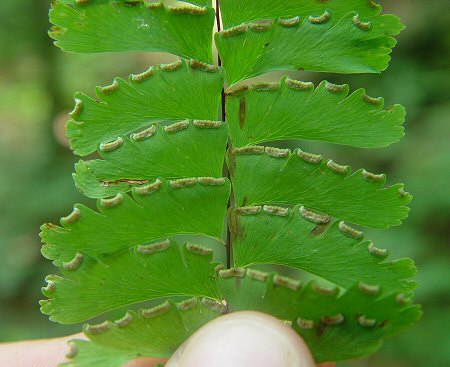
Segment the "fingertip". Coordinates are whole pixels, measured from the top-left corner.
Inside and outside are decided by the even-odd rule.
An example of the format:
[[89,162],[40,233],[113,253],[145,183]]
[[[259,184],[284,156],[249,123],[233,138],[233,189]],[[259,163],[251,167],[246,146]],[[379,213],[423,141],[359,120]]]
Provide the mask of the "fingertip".
[[213,321],[195,333],[174,355],[165,367],[226,367],[230,366],[237,367],[247,367],[251,366],[266,367],[314,367],[315,364],[308,348],[302,339],[288,326],[272,316],[256,312],[247,311],[235,313],[221,317]]

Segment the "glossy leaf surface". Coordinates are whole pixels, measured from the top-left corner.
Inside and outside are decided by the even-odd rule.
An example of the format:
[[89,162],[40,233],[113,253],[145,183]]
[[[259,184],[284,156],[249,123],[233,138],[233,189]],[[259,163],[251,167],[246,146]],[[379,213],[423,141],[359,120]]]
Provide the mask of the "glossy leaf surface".
[[249,207],[239,208],[231,212],[231,230],[233,234],[233,259],[236,267],[246,267],[258,264],[271,264],[282,265],[307,271],[320,277],[340,287],[348,289],[356,282],[361,281],[374,286],[379,286],[385,293],[400,292],[409,292],[415,287],[415,283],[409,279],[416,273],[413,261],[409,259],[404,259],[393,261],[385,261],[389,251],[375,247],[373,243],[365,239],[362,233],[343,226],[340,221],[335,221],[323,214],[312,212],[306,208],[297,206],[292,209],[288,209],[268,207]]
[[212,62],[211,32],[214,24],[214,9],[189,5],[165,6],[160,3],[148,3],[142,0],[124,2],[124,1],[97,0],[85,1],[74,1],[74,6],[67,5],[58,1],[54,3],[50,12],[50,22],[55,25],[49,33],[52,38],[56,40],[55,44],[64,51],[88,53],[105,52],[140,51],[149,52],[169,52],[187,58],[193,58],[206,62]]
[[106,144],[132,132],[138,132],[156,122],[174,123],[183,120],[217,120],[217,113],[223,81],[222,71],[215,67],[210,68],[194,61],[184,62],[180,60],[172,64],[165,64],[150,68],[142,73],[130,76],[130,82],[117,78],[111,86],[97,88],[97,96],[100,102],[80,93],[75,95],[76,105],[67,124],[67,135],[71,142],[71,147],[77,155],[86,155],[95,151],[102,143]]
[[263,142],[292,139],[315,140],[363,148],[376,148],[386,146],[399,141],[404,134],[402,124],[405,119],[405,109],[400,105],[395,105],[383,110],[384,99],[380,98],[373,98],[367,95],[364,89],[359,89],[349,95],[349,87],[345,85],[337,85],[323,81],[314,89],[313,83],[297,81],[286,77],[281,79],[280,83],[273,83],[250,86],[248,90],[236,93],[231,90],[227,99],[227,119],[230,129],[230,136],[235,147],[258,144]]
[[323,159],[322,156],[304,152],[298,149],[294,152],[274,148],[254,146],[249,148],[253,153],[246,153],[248,148],[236,149],[230,152],[234,192],[238,206],[267,204],[272,205],[283,204],[294,205],[301,204],[305,206],[360,225],[378,228],[385,228],[396,225],[400,225],[402,220],[407,217],[409,210],[407,205],[411,200],[411,195],[405,192],[402,184],[385,187],[386,175],[373,174],[362,169],[352,173],[350,167],[337,164],[330,160]]
[[41,302],[43,313],[50,315],[51,320],[66,324],[84,321],[110,310],[123,306],[158,298],[175,296],[219,298],[217,287],[214,281],[214,269],[217,264],[212,264],[212,251],[189,243],[184,246],[181,251],[175,241],[166,240],[134,248],[132,251],[127,250],[108,256],[100,261],[84,256],[82,264],[75,270],[67,270],[62,267],[63,277],[51,275],[46,278],[48,285],[42,292],[50,299]]
[[178,131],[167,131],[160,125],[153,125],[142,133],[123,138],[120,146],[115,149],[103,152],[100,149],[101,160],[81,161],[76,164],[76,173],[74,177],[78,189],[87,196],[97,198],[112,196],[120,192],[127,192],[133,188],[148,184],[160,177],[168,179],[179,179],[192,176],[199,177],[220,177],[222,173],[225,150],[227,142],[227,127],[220,122],[194,120],[193,122],[185,121],[180,125],[182,129]]

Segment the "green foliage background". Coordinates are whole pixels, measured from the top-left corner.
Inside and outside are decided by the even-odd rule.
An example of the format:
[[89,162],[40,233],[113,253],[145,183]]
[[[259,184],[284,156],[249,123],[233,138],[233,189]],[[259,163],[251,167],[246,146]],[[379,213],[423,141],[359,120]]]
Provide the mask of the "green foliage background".
[[[94,205],[75,190],[71,175],[76,158],[70,152],[64,134],[65,115],[73,106],[72,92],[79,91],[92,95],[95,85],[108,85],[114,76],[126,76],[130,73],[146,69],[148,65],[175,60],[167,55],[121,54],[86,55],[64,54],[54,47],[46,32],[49,26],[47,22],[48,0],[0,1],[0,342],[63,335],[80,330],[79,325],[69,327],[50,322],[39,312],[40,286],[44,284],[43,277],[53,271],[51,264],[40,255],[39,226],[44,221],[56,222],[70,211],[74,201]],[[380,75],[362,75],[344,76],[301,73],[287,73],[292,77],[317,83],[324,78],[334,83],[349,83],[353,90],[364,86],[372,96],[383,95],[387,104],[400,103],[407,108],[406,138],[386,149],[368,151],[329,144],[318,147],[318,143],[302,143],[302,149],[321,152],[326,156],[355,167],[364,167],[370,171],[387,173],[390,183],[405,182],[407,190],[415,196],[410,217],[403,226],[384,230],[371,230],[370,237],[390,250],[394,257],[412,256],[419,267],[417,302],[423,304],[424,316],[416,327],[386,343],[379,353],[366,360],[343,363],[339,366],[394,366],[409,367],[450,365],[450,250],[450,143],[450,41],[448,4],[445,0],[435,0],[431,3],[420,0],[379,1],[387,14],[391,11],[400,15],[407,28],[400,36],[389,69]],[[273,81],[278,80],[282,74],[272,72]]]

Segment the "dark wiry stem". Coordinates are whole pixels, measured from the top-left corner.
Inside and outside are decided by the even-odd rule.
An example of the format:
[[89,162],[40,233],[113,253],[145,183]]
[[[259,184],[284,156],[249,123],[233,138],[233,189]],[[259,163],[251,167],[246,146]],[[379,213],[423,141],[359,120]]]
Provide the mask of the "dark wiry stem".
[[[231,266],[231,237],[230,233],[229,226],[227,226],[226,252],[227,264],[228,270]],[[226,115],[226,104],[225,91],[226,90],[222,89],[221,96],[222,100],[221,107],[221,118],[225,123]],[[219,0],[216,0],[216,11],[217,31],[219,32],[221,31],[220,8]],[[218,66],[222,66],[220,55],[218,53]],[[231,197],[230,197],[227,208],[230,209],[231,205]],[[230,173],[227,167],[227,176],[230,180]],[[227,144],[227,149],[229,148],[229,144]]]

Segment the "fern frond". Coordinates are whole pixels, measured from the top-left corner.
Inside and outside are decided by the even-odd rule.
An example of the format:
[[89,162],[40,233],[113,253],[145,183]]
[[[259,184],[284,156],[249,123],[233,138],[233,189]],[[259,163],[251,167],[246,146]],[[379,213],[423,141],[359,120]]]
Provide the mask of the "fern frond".
[[415,283],[408,279],[415,275],[415,268],[412,260],[407,259],[385,262],[388,251],[374,246],[372,242],[363,239],[363,233],[338,220],[333,220],[326,214],[314,212],[302,206],[297,206],[292,209],[267,206],[263,208],[258,206],[238,208],[230,212],[230,229],[233,236],[233,259],[236,267],[245,267],[257,264],[276,264],[304,270],[321,277],[336,285],[347,289],[359,281],[381,288],[385,293],[400,292],[409,292],[415,287]]
[[57,265],[69,270],[74,269],[86,259],[101,260],[108,256],[133,247],[178,234],[203,234],[220,240],[223,233],[223,221],[230,191],[230,183],[226,178],[214,183],[206,179],[189,178],[174,181],[158,180],[154,183],[134,189],[131,197],[126,194],[119,194],[112,198],[98,200],[99,213],[81,205],[76,205],[74,211],[68,216],[61,219],[62,228],[51,224],[43,224],[41,236],[44,243],[42,253]]
[[[383,339],[416,322],[421,313],[419,306],[413,305],[400,294],[381,296],[379,290],[362,283],[352,286],[347,292],[341,293],[336,289],[324,288],[313,282],[303,284],[296,280],[255,270],[235,268],[218,272],[217,280],[223,299],[220,303],[214,300],[192,298],[176,305],[170,301],[149,310],[140,310],[138,314],[129,311],[120,321],[85,326],[84,330],[91,342],[75,341],[71,355],[73,366],[84,367],[83,357],[91,351],[107,349],[105,360],[113,353],[125,359],[146,356],[168,357],[194,332],[204,324],[226,312],[235,312],[245,310],[253,310],[271,314],[292,325],[293,329],[300,334],[311,347],[315,360],[319,362],[359,357],[373,352],[380,347]],[[95,356],[99,367],[108,366],[100,359]]]
[[[91,367],[94,360],[96,367],[104,367],[121,366],[125,362],[134,358],[146,356],[168,358],[193,333],[208,322],[221,315],[222,305],[209,300],[204,302],[196,298],[192,298],[176,304],[172,301],[168,301],[152,309],[141,309],[139,313],[129,312],[121,319],[114,322],[108,322],[98,325],[85,325],[84,332],[92,342],[74,341],[71,357],[72,361],[68,362],[67,366],[80,367]],[[117,365],[117,359],[122,363]],[[104,349],[107,353],[103,354]]]
[[285,77],[278,83],[240,87],[229,90],[227,100],[227,120],[233,145],[237,147],[270,141],[290,139],[316,140],[365,148],[373,148],[386,146],[399,141],[404,134],[402,124],[405,118],[405,109],[400,105],[395,105],[383,111],[384,100],[380,98],[372,98],[367,95],[364,89],[359,89],[348,96],[349,89],[347,85],[337,85],[324,81],[319,84],[315,90],[312,83],[298,81]]
[[263,20],[250,23],[245,23],[216,34],[215,41],[225,69],[228,83],[232,85],[238,82],[270,71],[281,70],[304,70],[322,72],[345,73],[377,73],[386,69],[390,58],[390,54],[397,41],[389,35],[398,33],[403,27],[398,18],[392,15],[383,15],[374,20],[369,28],[364,27],[355,13],[350,13],[341,18],[338,22],[330,22],[333,16],[329,11],[318,17],[311,17],[301,20],[297,19],[286,21],[280,18],[276,20]]
[[401,293],[381,297],[378,289],[362,283],[352,285],[348,291],[340,293],[337,289],[324,288],[313,282],[305,284],[293,279],[249,269],[245,272],[234,271],[234,276],[228,276],[225,270],[217,280],[227,302],[229,311],[254,310],[274,315],[282,320],[290,321],[292,326],[304,339],[311,349],[315,362],[334,361],[360,357],[373,353],[381,346],[383,339],[396,333],[411,325],[421,317],[420,307],[412,304]]
[[[362,148],[379,148],[398,142],[403,135],[404,108],[398,104],[383,110],[385,100],[368,96],[362,88],[349,95],[349,87],[324,81],[318,85],[283,77],[280,82],[245,85],[234,84],[273,70],[303,70],[340,73],[378,73],[387,67],[402,24],[395,15],[381,15],[381,7],[370,0],[258,0],[220,0],[223,12],[217,14],[218,28],[222,17],[225,28],[214,36],[223,67],[212,65],[212,37],[215,15],[211,0],[162,1],[134,0],[55,0],[49,15],[54,26],[49,34],[63,50],[78,52],[142,51],[169,52],[182,58],[173,63],[156,66],[96,90],[97,99],[78,93],[66,128],[74,154],[85,156],[98,151],[100,158],[77,162],[74,179],[79,190],[97,201],[98,212],[80,204],[57,225],[42,225],[43,254],[59,268],[61,275],[48,275],[41,310],[53,320],[65,324],[87,321],[108,311],[151,300],[173,297],[155,308],[127,312],[121,319],[83,327],[89,341],[73,341],[67,367],[118,367],[139,356],[169,358],[198,328],[226,313],[250,309],[270,314],[289,324],[304,338],[318,363],[365,356],[379,348],[383,339],[411,325],[421,316],[420,308],[411,303],[416,268],[410,258],[387,262],[388,250],[377,247],[348,222],[380,229],[400,224],[408,214],[411,197],[400,184],[386,187],[386,176],[361,170],[355,171],[315,154],[257,145],[278,140],[297,139],[320,141]],[[196,235],[209,237],[223,244],[225,219],[228,215],[227,263],[234,266],[230,270],[214,262],[212,250],[189,243],[179,247],[173,235]],[[329,282],[331,287],[320,286],[321,281],[305,283],[279,275],[247,268],[254,265],[279,265],[309,272]],[[222,170],[228,142],[227,172]]]
[[[85,325],[84,331],[91,340],[97,344],[111,346],[119,349],[137,352],[141,355],[167,358],[194,332],[209,321],[220,315],[224,305],[211,301],[203,302],[195,297],[178,304],[168,301],[151,309],[141,309],[138,314],[130,313],[126,326],[121,327],[120,323],[110,324],[110,329],[96,334],[94,326]],[[152,343],[147,342],[152,339]]]
[[169,52],[187,58],[192,58],[207,62],[212,62],[212,54],[211,35],[215,18],[215,11],[211,8],[185,4],[181,5],[165,6],[161,3],[148,3],[144,0],[130,1],[90,0],[74,0],[70,6],[57,1],[53,4],[50,13],[50,22],[55,25],[48,34],[57,41],[54,43],[64,51],[90,53],[101,52],[143,51],[148,52]]
[[88,196],[96,198],[112,196],[120,192],[130,191],[134,187],[142,186],[160,177],[168,179],[178,179],[191,176],[200,177],[221,177],[228,135],[226,126],[222,122],[194,120],[192,123],[187,120],[164,128],[158,124],[154,125],[140,133],[133,134],[129,137],[124,137],[120,147],[109,151],[99,151],[103,160],[81,161],[76,165],[76,173],[74,177],[78,189]]
[[299,0],[260,0],[257,2],[250,0],[220,0],[223,19],[225,29],[243,23],[261,19],[288,18],[292,18],[298,16],[303,19],[309,16],[320,16],[328,9],[332,14],[331,22],[337,22],[350,12],[356,12],[360,16],[366,18],[370,18],[378,16],[382,9],[380,5],[376,4],[371,0],[329,0],[325,1],[309,0],[297,1]]
[[246,206],[266,204],[271,205],[283,204],[294,205],[301,204],[307,207],[330,214],[340,219],[349,221],[353,223],[376,228],[385,228],[395,225],[400,225],[402,220],[407,217],[409,210],[407,205],[412,199],[411,195],[405,192],[401,183],[385,188],[386,175],[373,174],[361,169],[352,174],[350,167],[337,164],[330,160],[323,159],[321,155],[312,154],[296,149],[292,155],[291,150],[257,146],[249,146],[241,148],[235,148],[228,153],[232,177],[235,198],[238,206]]
[[71,147],[77,155],[86,155],[92,153],[103,143],[116,142],[118,138],[126,134],[149,126],[154,122],[174,122],[187,119],[210,120],[217,120],[217,112],[220,101],[220,94],[223,84],[223,74],[221,69],[192,60],[184,63],[180,60],[172,64],[160,65],[156,68],[150,68],[143,73],[130,76],[129,83],[117,77],[112,85],[104,88],[97,87],[97,95],[101,103],[81,93],[76,94],[76,105],[67,124],[67,135],[71,142]]
[[[61,268],[63,277],[51,275],[46,278],[48,285],[43,290],[43,294],[50,299],[41,301],[41,309],[44,314],[50,315],[50,320],[65,324],[85,321],[110,310],[123,306],[158,298],[175,296],[219,298],[219,293],[214,280],[215,268],[218,264],[212,264],[212,250],[188,243],[184,245],[181,252],[176,242],[172,240],[167,239],[152,244],[135,247],[131,253],[128,249],[103,258],[99,261],[85,256],[81,265],[75,270],[68,270]],[[132,272],[128,273],[131,268]]]

